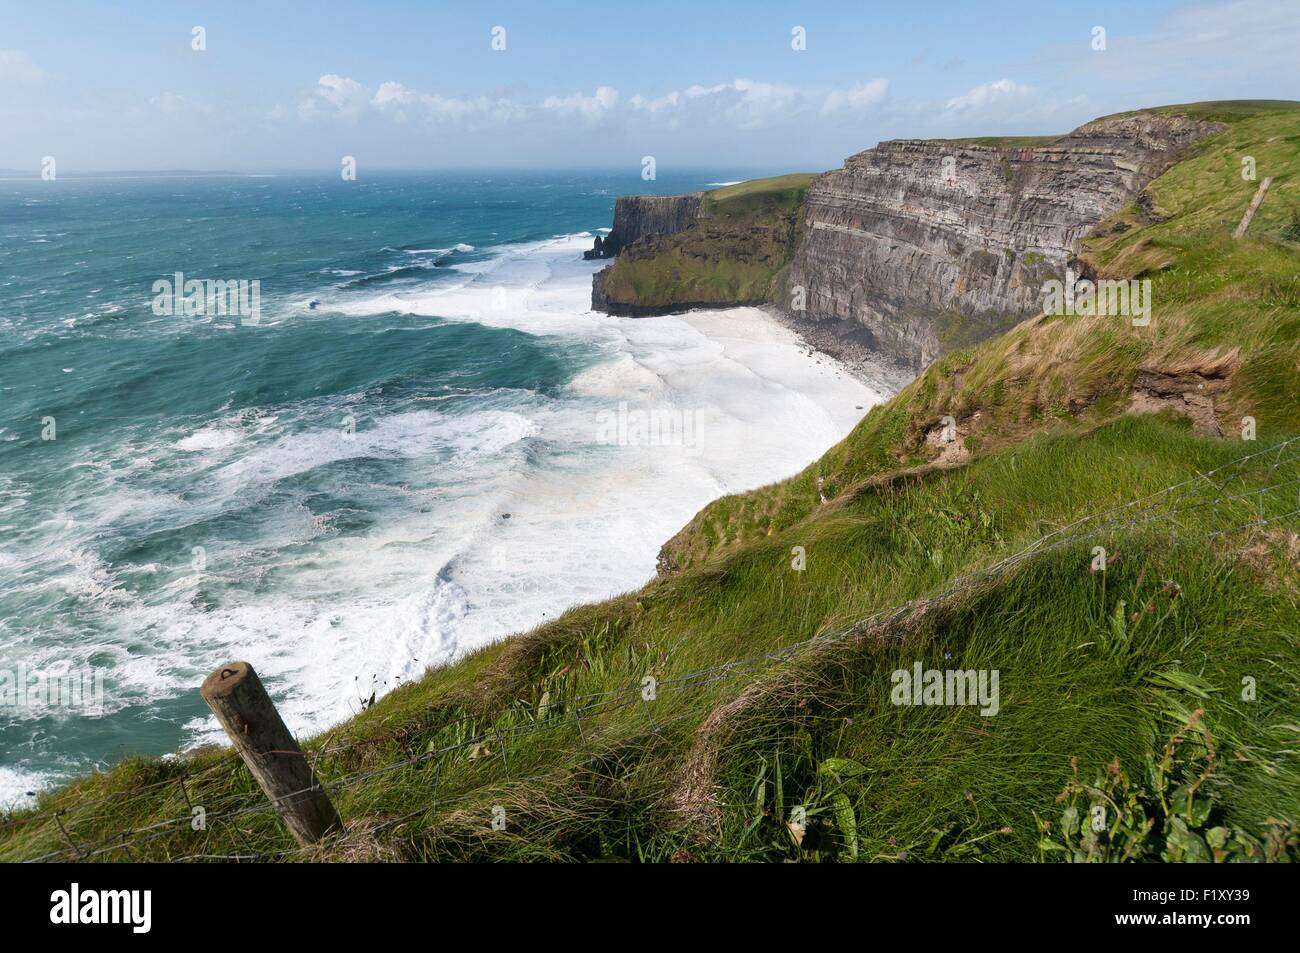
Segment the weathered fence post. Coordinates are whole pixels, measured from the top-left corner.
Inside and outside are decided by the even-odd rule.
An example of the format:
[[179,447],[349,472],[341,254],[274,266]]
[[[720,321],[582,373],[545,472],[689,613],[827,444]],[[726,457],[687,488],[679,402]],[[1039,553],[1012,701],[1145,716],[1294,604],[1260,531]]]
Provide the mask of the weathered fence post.
[[1273,176],[1265,178],[1260,184],[1242,219],[1234,232],[1233,239],[1240,240],[1244,238],[1273,181]]
[[208,676],[200,690],[202,697],[221,723],[247,767],[276,808],[297,841],[304,846],[316,843],[327,833],[342,829],[342,822],[323,787],[319,785],[304,754],[284,723],[252,666],[245,662],[235,662],[221,667]]

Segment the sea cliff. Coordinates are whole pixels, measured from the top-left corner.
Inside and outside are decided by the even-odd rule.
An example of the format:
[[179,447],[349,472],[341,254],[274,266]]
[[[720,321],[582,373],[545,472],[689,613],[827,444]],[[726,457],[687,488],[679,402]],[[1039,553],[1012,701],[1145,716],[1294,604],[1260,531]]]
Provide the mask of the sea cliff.
[[[618,258],[593,279],[593,309],[636,316],[690,308],[766,303],[793,320],[823,326],[839,322],[833,336],[858,335],[881,354],[915,371],[951,350],[999,333],[1041,310],[1041,284],[1076,263],[1079,241],[1104,219],[1132,202],[1143,203],[1143,188],[1195,142],[1224,128],[1221,123],[1178,115],[1136,113],[1095,120],[1058,139],[892,140],[850,157],[841,168],[800,182],[795,202],[763,201],[779,178],[685,196],[620,198],[604,253]],[[741,215],[728,209],[738,193],[749,195]]]

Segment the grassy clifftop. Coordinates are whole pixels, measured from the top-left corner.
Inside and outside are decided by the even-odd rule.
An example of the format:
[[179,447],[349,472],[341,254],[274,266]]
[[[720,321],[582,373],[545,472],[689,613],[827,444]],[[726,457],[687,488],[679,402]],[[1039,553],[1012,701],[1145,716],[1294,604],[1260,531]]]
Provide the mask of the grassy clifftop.
[[[1219,107],[1232,124],[1152,184],[1146,197],[1099,227],[1084,256],[1097,273],[1151,280],[1152,324],[1139,328],[1121,316],[1066,315],[1031,319],[1003,336],[943,358],[806,471],[784,482],[712,503],[664,548],[669,570],[635,593],[571,610],[552,623],[482,650],[398,690],[306,746],[349,831],[311,851],[297,851],[237,760],[221,750],[169,761],[134,760],[60,790],[0,828],[0,860],[94,848],[98,859],[123,859],[122,831],[135,859],[217,854],[295,859],[799,860],[1286,859],[1300,851],[1300,761],[1295,701],[1300,692],[1300,245],[1286,238],[1291,209],[1300,202],[1300,115],[1289,109]],[[998,672],[998,707],[898,704],[895,672],[925,669]],[[1258,184],[1240,178],[1243,154],[1276,181],[1246,240],[1229,237]],[[211,812],[206,832],[190,829],[191,802]],[[1098,805],[1106,830],[1090,829]]]
[[[719,545],[756,539],[802,518],[818,507],[821,494],[836,496],[878,476],[929,463],[939,449],[926,439],[944,416],[954,416],[966,450],[1011,446],[1031,433],[1061,430],[1079,434],[1128,410],[1140,376],[1150,386],[1165,378],[1184,379],[1195,391],[1211,391],[1219,432],[1238,432],[1242,416],[1252,416],[1283,434],[1300,425],[1300,326],[1295,321],[1300,282],[1296,242],[1285,239],[1294,216],[1300,215],[1300,114],[1290,109],[1246,114],[1148,186],[1146,196],[1099,225],[1081,257],[1097,276],[1151,280],[1152,326],[1138,329],[1121,317],[1039,316],[984,344],[951,353],[924,372],[893,401],[874,410],[844,442],[792,480],[742,496],[725,498],[705,509],[664,551],[671,562],[683,566]],[[1232,240],[1232,233],[1264,176],[1275,179],[1244,243]],[[1255,160],[1256,180],[1242,179],[1242,158]],[[1188,407],[1170,399],[1170,410],[1186,415]],[[1231,103],[1219,105],[1219,114],[1232,115]]]
[[670,235],[651,236],[625,248],[611,266],[597,279],[605,308],[615,313],[650,313],[694,307],[768,302],[776,286],[776,279],[793,254],[798,212],[806,189],[816,174],[808,173],[754,180],[710,191],[704,195],[698,220],[688,230]]

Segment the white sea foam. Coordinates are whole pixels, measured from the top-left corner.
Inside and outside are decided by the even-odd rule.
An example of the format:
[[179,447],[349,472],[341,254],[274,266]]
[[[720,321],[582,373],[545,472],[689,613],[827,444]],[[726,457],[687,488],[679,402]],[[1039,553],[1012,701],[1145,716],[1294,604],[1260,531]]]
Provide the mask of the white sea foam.
[[475,251],[475,246],[464,243],[458,243],[454,246],[439,248],[409,249],[405,249],[407,254],[431,254],[444,255],[451,252],[468,253]]
[[240,442],[240,434],[235,430],[218,427],[206,427],[176,442],[175,446],[180,450],[189,451],[197,451],[219,449]]
[[[393,311],[585,341],[597,358],[557,395],[512,390],[488,393],[470,411],[402,410],[343,429],[347,400],[275,408],[278,416],[248,412],[171,435],[157,446],[124,446],[105,469],[82,470],[89,491],[67,526],[47,527],[40,585],[55,585],[112,615],[111,633],[89,643],[69,631],[15,650],[27,664],[112,662],[111,712],[191,692],[209,670],[235,657],[251,661],[277,695],[287,722],[299,734],[319,730],[359,710],[362,702],[480,645],[555,617],[567,607],[636,588],[654,574],[657,548],[709,500],[791,475],[838,441],[881,396],[823,357],[820,361],[763,311],[746,308],[643,319],[616,318],[590,311],[590,278],[599,263],[582,261],[586,237],[567,237],[506,247],[496,256],[461,268],[462,280],[394,292],[357,291],[329,306],[345,320],[367,321]],[[114,526],[182,526],[250,504],[264,506],[256,542],[213,540],[202,572],[181,565],[149,564],[162,583],[142,596],[131,587],[139,565],[110,570],[93,552],[93,542]],[[377,518],[358,531],[334,532],[335,514],[308,509],[305,494],[282,489],[304,474],[377,461],[406,475],[338,485]],[[693,420],[693,441],[678,446],[605,443],[601,423],[622,407]],[[201,474],[203,491],[180,500],[167,492],[132,489],[132,473]],[[43,780],[19,770],[0,776],[0,801]],[[215,722],[205,716],[184,727],[189,743],[222,740]]]
[[33,795],[49,784],[54,779],[49,772],[34,772],[8,766],[0,766],[0,809],[23,807],[30,806],[34,801]]
[[[478,457],[463,483],[450,486],[428,513],[340,546],[336,572],[347,575],[354,598],[334,601],[327,612],[295,614],[279,628],[301,644],[266,659],[273,673],[294,670],[296,696],[285,703],[307,728],[345,716],[376,685],[381,692],[471,648],[553,617],[568,606],[634,588],[653,574],[658,546],[712,498],[789,476],[841,438],[881,396],[830,361],[809,355],[792,334],[757,309],[745,308],[645,319],[615,318],[589,311],[590,277],[596,265],[581,260],[582,236],[508,248],[459,285],[356,297],[337,306],[357,318],[394,311],[587,339],[606,357],[573,379],[563,399],[517,406],[511,417],[497,411],[471,415],[466,432],[453,437],[454,419],[408,414],[383,426],[395,434],[367,437],[367,453],[401,445],[408,452],[451,440]],[[600,415],[615,412],[620,402],[662,411],[697,414],[698,447],[619,446],[599,442]],[[309,441],[297,451],[285,445],[230,465],[243,473],[273,464],[283,474],[333,450]],[[501,460],[500,450],[527,438],[548,449],[540,464]],[[218,613],[213,621],[229,634],[231,620]]]

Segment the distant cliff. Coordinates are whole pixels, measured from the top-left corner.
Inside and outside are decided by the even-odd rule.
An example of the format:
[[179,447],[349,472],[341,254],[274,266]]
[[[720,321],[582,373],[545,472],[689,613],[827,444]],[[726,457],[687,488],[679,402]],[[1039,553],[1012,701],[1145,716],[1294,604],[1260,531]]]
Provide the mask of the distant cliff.
[[598,238],[596,246],[584,256],[590,258],[614,257],[625,247],[643,237],[651,235],[668,235],[683,231],[694,222],[700,208],[703,191],[678,195],[662,196],[622,196],[616,200],[613,225],[610,233],[603,240]]
[[813,174],[793,174],[680,196],[620,198],[616,206],[614,227],[607,240],[587,257],[617,256],[614,263],[593,277],[592,309],[625,315],[648,315],[696,308],[770,303],[779,285],[779,278],[793,257],[799,209]]
[[791,312],[796,289],[803,289],[806,308],[800,316],[817,321],[854,321],[868,329],[882,350],[918,369],[945,351],[997,333],[1040,310],[1042,281],[1061,274],[1076,252],[1076,242],[1104,218],[1133,200],[1147,183],[1166,169],[1181,149],[1223,126],[1176,116],[1139,114],[1097,120],[1058,140],[1027,146],[968,141],[896,140],[850,157],[843,168],[820,176],[808,189],[796,252],[778,305]]
[[1224,128],[1221,124],[1172,114],[1136,113],[1096,120],[1059,139],[891,140],[849,158],[842,169],[805,178],[783,196],[797,195],[796,205],[770,201],[776,178],[688,196],[620,199],[606,252],[619,257],[593,279],[593,308],[622,314],[649,314],[689,307],[769,303],[796,318],[818,322],[852,322],[884,354],[917,370],[944,352],[998,333],[1040,310],[1042,282],[1062,274],[1077,252],[1077,242],[1100,221],[1130,203],[1192,143]]

